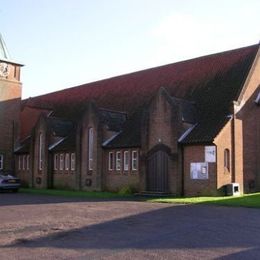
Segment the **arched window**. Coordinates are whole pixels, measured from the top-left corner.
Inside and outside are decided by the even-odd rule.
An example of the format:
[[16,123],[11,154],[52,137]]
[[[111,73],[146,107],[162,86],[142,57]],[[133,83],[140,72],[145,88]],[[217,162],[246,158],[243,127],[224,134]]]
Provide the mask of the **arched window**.
[[39,170],[42,170],[43,168],[43,136],[41,132],[39,135]]
[[114,169],[114,152],[109,152],[109,164],[108,162],[109,167],[109,171],[115,170]]
[[63,170],[64,168],[64,154],[62,154],[64,153],[60,154],[60,163],[59,170]]
[[74,171],[75,170],[75,166],[76,160],[75,153],[71,153],[71,170]]
[[132,151],[132,171],[137,171],[138,169],[138,155],[137,151]]
[[70,157],[69,153],[66,153],[65,156],[65,170],[68,171],[70,166]]
[[54,154],[54,170],[58,170],[59,160],[59,155],[58,154]]
[[0,154],[0,169],[1,171],[4,167],[3,166],[4,162],[4,158],[3,154]]
[[26,159],[27,157],[27,170],[31,169],[30,168],[30,155],[27,155]]
[[224,166],[229,172],[230,170],[230,150],[229,149],[225,149],[224,152]]
[[88,168],[89,170],[93,170],[93,155],[94,141],[94,137],[93,128],[89,128],[88,131]]

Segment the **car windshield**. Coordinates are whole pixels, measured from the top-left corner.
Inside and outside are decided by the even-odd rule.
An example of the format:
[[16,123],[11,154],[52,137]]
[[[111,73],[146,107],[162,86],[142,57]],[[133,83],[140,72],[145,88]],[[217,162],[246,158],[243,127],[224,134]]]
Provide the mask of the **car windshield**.
[[14,177],[8,174],[4,175],[5,174],[0,174],[0,178],[3,179],[8,178],[12,178]]

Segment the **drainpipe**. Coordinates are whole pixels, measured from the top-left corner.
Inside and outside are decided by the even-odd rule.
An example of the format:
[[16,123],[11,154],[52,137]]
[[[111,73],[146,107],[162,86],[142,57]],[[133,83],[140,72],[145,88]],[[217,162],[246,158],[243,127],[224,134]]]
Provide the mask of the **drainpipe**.
[[16,177],[15,166],[15,156],[14,152],[15,144],[15,122],[13,119],[12,124],[12,145],[11,143],[12,147],[11,161],[11,165],[12,175],[13,173]]
[[236,167],[235,160],[236,146],[235,141],[236,137],[235,133],[236,125],[235,127],[236,113],[235,112],[236,108],[234,108],[238,105],[236,101],[233,101],[232,114],[231,131],[231,146],[232,150],[231,155],[231,162],[232,166],[231,167],[232,171],[232,175],[231,182],[235,182],[236,178]]
[[259,191],[260,181],[259,175],[260,171],[260,144],[259,146],[260,138],[260,132],[259,121],[257,121],[256,124],[256,132],[257,130],[256,137],[257,137],[256,142],[257,159],[256,172],[256,190]]

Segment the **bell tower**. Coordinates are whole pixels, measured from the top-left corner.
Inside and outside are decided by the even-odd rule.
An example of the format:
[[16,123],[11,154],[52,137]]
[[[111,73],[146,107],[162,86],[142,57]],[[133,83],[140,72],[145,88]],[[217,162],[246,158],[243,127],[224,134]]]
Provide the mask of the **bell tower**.
[[14,61],[11,59],[2,36],[0,35],[0,171],[10,171],[14,170],[14,159],[13,154],[14,146],[14,142],[17,138],[19,126],[19,119],[21,100],[21,92],[22,84],[20,80],[20,70],[23,65]]

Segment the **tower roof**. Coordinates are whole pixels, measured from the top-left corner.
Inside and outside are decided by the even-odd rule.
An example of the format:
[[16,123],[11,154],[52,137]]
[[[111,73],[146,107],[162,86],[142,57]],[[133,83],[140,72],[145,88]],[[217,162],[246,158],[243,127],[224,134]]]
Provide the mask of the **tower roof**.
[[0,61],[4,61],[20,65],[23,65],[19,63],[18,63],[11,59],[10,55],[7,48],[3,38],[0,32]]
[[5,43],[1,34],[0,35],[0,59],[3,60],[11,60],[10,56]]

